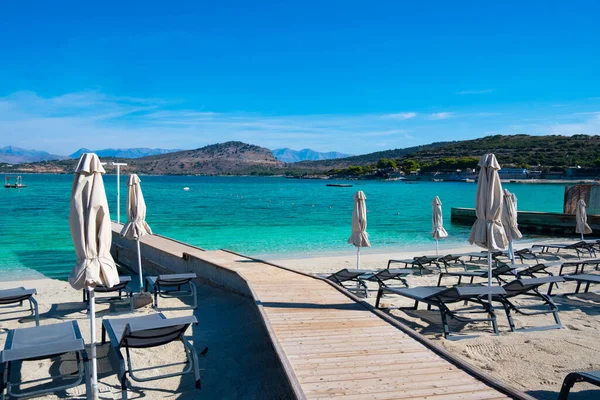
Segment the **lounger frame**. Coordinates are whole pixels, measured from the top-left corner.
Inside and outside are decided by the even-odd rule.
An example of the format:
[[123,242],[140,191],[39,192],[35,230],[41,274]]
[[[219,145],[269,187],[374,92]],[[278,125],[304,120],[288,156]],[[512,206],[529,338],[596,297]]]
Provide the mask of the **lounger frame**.
[[600,387],[600,371],[591,371],[587,372],[573,372],[568,374],[565,378],[562,385],[561,390],[559,394],[558,400],[567,400],[571,389],[575,383],[586,382]]
[[[492,301],[500,302],[503,306],[509,323],[510,329],[514,332],[518,330],[525,331],[533,331],[553,329],[559,329],[563,327],[558,313],[558,308],[549,295],[539,292],[540,287],[546,284],[550,284],[549,293],[553,284],[564,281],[562,277],[553,277],[540,278],[520,279],[504,284],[503,287],[506,293],[502,295],[497,295],[492,297]],[[552,314],[556,324],[547,326],[517,329],[514,322],[511,311],[524,315],[530,316],[537,315]],[[542,306],[548,306],[549,310],[537,310],[538,306],[518,306],[509,299],[521,296],[536,298],[542,301]]]
[[[170,274],[155,276],[150,276],[146,277],[145,286],[145,290],[148,291],[151,285],[154,299],[153,307],[158,309],[158,298],[187,297],[192,297],[193,301],[191,308],[196,309],[198,304],[197,301],[197,288],[193,280],[198,277],[195,273],[189,274]],[[189,290],[182,290],[182,286],[188,285]]]
[[[104,319],[102,325],[102,343],[106,343],[106,335],[108,334],[111,345],[114,349],[119,363],[119,381],[121,385],[122,400],[127,400],[128,396],[127,390],[128,382],[127,376],[137,382],[144,382],[185,375],[193,371],[195,379],[195,385],[197,389],[201,389],[201,381],[198,356],[194,348],[184,336],[185,332],[192,323],[198,323],[192,316],[194,322],[189,321],[174,325],[170,325],[136,331],[131,331],[131,325],[128,323],[120,341],[116,335],[111,324],[111,319]],[[146,348],[155,347],[167,344],[174,341],[181,341],[183,345],[186,356],[185,362],[167,364],[149,367],[134,369],[130,352],[130,348]],[[179,365],[187,365],[183,371],[156,375],[149,377],[136,376],[135,372],[155,370]],[[156,314],[164,321],[170,321],[161,313]],[[153,331],[157,332],[155,336],[149,336]],[[122,352],[123,347],[125,351],[126,358]],[[135,322],[135,317],[131,317],[132,322]],[[175,322],[179,318],[174,318]]]
[[[36,289],[26,289],[22,287],[12,289],[4,290],[4,293],[15,289],[15,294],[10,296],[0,297],[0,305],[7,305],[19,303],[19,306],[23,307],[23,302],[27,300],[29,303],[29,307],[31,312],[35,319],[36,326],[39,326],[39,311],[38,304],[34,297],[37,293]],[[24,293],[18,293],[17,290],[22,290]]]
[[[427,304],[429,310],[432,305],[439,309],[443,328],[443,334],[445,338],[449,338],[451,334],[448,322],[448,318],[467,323],[478,322],[491,322],[495,334],[499,334],[497,323],[497,319],[493,307],[481,294],[485,291],[489,291],[489,288],[480,286],[464,286],[460,287],[443,288],[431,287],[424,287],[408,289],[397,289],[380,287],[377,296],[375,307],[379,308],[381,297],[385,294],[395,294],[415,300],[414,306],[410,307],[397,307],[401,309],[417,310],[419,302]],[[446,305],[458,302],[473,303],[481,307],[484,310],[474,310],[471,308],[460,310],[452,310]],[[487,318],[469,318],[461,316],[472,314],[487,314]],[[492,287],[492,293],[501,294],[505,292],[501,287]],[[418,293],[423,291],[423,295]]]
[[[88,367],[88,357],[78,325],[75,321],[70,321],[73,325],[76,340],[81,341],[81,345],[76,351],[72,350],[65,351],[54,348],[58,352],[53,353],[46,346],[44,352],[37,356],[26,356],[6,361],[0,360],[0,399],[4,400],[8,398],[20,398],[35,397],[64,390],[75,387],[85,381],[86,389],[86,397],[88,400],[92,399],[92,394],[90,378]],[[63,374],[26,381],[20,381],[16,383],[11,383],[11,373],[14,362],[33,361],[55,358],[69,353],[74,353],[76,357],[77,373],[76,378],[73,378],[73,374]],[[76,379],[72,382],[46,389],[30,390],[15,392],[13,388],[27,384],[42,382],[52,382],[58,379],[63,379],[70,378]],[[5,350],[10,350],[16,333],[15,330],[10,330],[5,345]]]

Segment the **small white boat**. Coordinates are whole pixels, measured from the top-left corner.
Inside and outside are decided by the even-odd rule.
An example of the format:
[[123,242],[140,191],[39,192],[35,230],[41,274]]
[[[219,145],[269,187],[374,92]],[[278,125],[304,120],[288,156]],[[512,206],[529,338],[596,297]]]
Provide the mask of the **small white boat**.
[[183,189],[184,191],[188,191],[191,189],[188,187],[184,187]]

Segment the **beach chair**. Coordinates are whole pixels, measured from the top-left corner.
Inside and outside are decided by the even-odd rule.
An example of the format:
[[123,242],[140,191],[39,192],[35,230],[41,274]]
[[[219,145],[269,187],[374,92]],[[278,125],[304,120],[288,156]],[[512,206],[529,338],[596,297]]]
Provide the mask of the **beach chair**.
[[[415,304],[411,307],[404,307],[402,308],[416,310],[420,301],[430,306],[434,306],[438,308],[440,312],[443,328],[443,333],[445,338],[449,338],[450,332],[448,318],[449,317],[458,321],[470,323],[484,321],[491,322],[495,333],[498,334],[498,329],[496,319],[496,315],[492,306],[485,298],[490,293],[493,295],[501,295],[505,293],[503,288],[498,286],[490,287],[477,285],[475,286],[458,286],[447,288],[434,287],[398,288],[380,287],[378,291],[375,307],[379,308],[381,297],[385,294],[394,294],[414,300]],[[460,302],[474,303],[475,309],[471,307],[461,310],[451,310],[447,305]],[[462,317],[466,314],[487,314],[486,318],[472,318]]]
[[[557,276],[549,276],[541,278],[518,279],[504,284],[502,287],[505,293],[492,296],[492,301],[500,302],[504,307],[511,331],[516,331],[514,321],[512,317],[511,310],[523,315],[535,315],[552,314],[556,324],[542,327],[528,328],[529,331],[563,328],[558,313],[558,308],[548,294],[541,293],[539,289],[546,284],[550,285],[550,290],[553,284],[564,281],[563,277]],[[510,300],[518,297],[525,297],[539,299],[542,301],[542,307],[547,306],[549,309],[541,311],[539,305],[531,306],[518,306]]]
[[[515,258],[519,258],[520,262],[523,264],[525,260],[532,260],[536,262],[536,264],[539,264],[538,254],[528,248],[513,251]],[[504,256],[508,257],[508,252],[504,252],[506,253],[503,253]]]
[[[97,286],[93,289],[96,294],[101,293],[109,293],[118,292],[118,297],[113,297],[105,299],[107,300],[122,299],[124,291],[128,298],[131,297],[131,290],[128,286],[129,282],[131,282],[131,276],[119,276],[119,283],[110,288],[103,286]],[[87,303],[89,302],[88,293],[88,289],[83,289],[83,302]],[[96,297],[96,301],[105,300],[101,298]]]
[[595,250],[593,245],[588,243],[585,241],[580,241],[570,244],[534,244],[531,249],[540,248],[540,253],[548,253],[552,249],[556,250],[556,253],[558,253],[562,250],[571,250],[575,251],[578,258],[581,258],[581,256],[586,254],[591,257],[595,257]]
[[[368,297],[368,288],[365,282],[358,278],[362,275],[372,274],[372,271],[368,270],[353,269],[351,270],[345,268],[330,275],[326,275],[320,276],[338,284],[348,290],[358,292],[363,292],[365,297]],[[353,283],[355,284],[348,284]]]
[[[368,274],[358,278],[358,279],[364,283],[365,281],[373,282],[377,283],[379,287],[391,287],[390,284],[395,282],[399,282],[401,284],[405,287],[408,287],[408,284],[405,278],[413,273],[413,271],[406,269],[385,269],[374,273]],[[368,285],[365,282],[364,286],[365,287]],[[368,297],[368,291],[366,291],[367,295]]]
[[[102,344],[106,342],[107,333],[112,347],[115,351],[119,362],[119,378],[123,400],[127,400],[127,391],[128,377],[137,382],[144,382],[194,373],[195,385],[197,389],[201,389],[200,373],[198,355],[195,349],[184,336],[185,331],[193,324],[198,324],[194,316],[167,318],[161,313],[140,316],[114,319],[103,319],[102,324]],[[176,341],[182,341],[186,358],[186,362],[148,367],[146,364],[143,368],[133,369],[130,349],[141,348],[150,348],[164,345]],[[143,377],[136,375],[137,372],[173,367],[180,365],[186,365],[182,371]],[[205,354],[207,348],[201,353]],[[124,349],[127,360],[123,354]]]
[[404,264],[404,269],[417,269],[421,276],[424,272],[432,272],[430,268],[426,267],[433,267],[437,271],[441,270],[437,262],[440,257],[436,256],[421,256],[419,257],[415,257],[412,259],[404,259],[400,260],[396,259],[390,259],[387,265],[387,269],[390,269],[391,264],[397,263]]
[[577,283],[575,294],[579,293],[580,288],[582,284],[585,284],[584,294],[588,292],[589,288],[592,283],[596,284],[600,283],[600,275],[582,274],[578,274],[576,275],[568,275],[562,276],[565,281],[572,281]]
[[559,272],[559,275],[563,275],[563,271],[568,268],[574,268],[574,272],[568,275],[576,274],[580,274],[584,273],[585,266],[589,266],[594,265],[596,270],[600,267],[600,258],[593,258],[591,259],[582,259],[567,261],[562,262]]
[[[193,309],[197,308],[197,288],[193,281],[198,276],[194,273],[187,273],[183,274],[167,274],[155,276],[150,276],[146,277],[145,286],[147,292],[151,287],[154,298],[154,308],[158,308],[158,298],[181,297],[191,296],[193,299]],[[188,285],[189,290],[182,290],[182,286]]]
[[37,293],[36,289],[26,289],[23,287],[19,287],[10,289],[0,290],[0,305],[8,305],[17,303],[22,307],[24,301],[28,301],[30,310],[35,319],[36,326],[39,326],[39,315],[38,304],[34,297]]
[[[88,371],[88,358],[78,325],[74,320],[55,324],[9,330],[4,349],[0,354],[0,398],[3,400],[7,397],[32,397],[62,391],[79,385],[85,381],[87,398],[91,399],[90,377]],[[77,369],[76,373],[68,373],[27,381],[17,380],[13,382],[12,369],[24,362],[55,358],[68,353],[75,353]],[[23,385],[44,382],[44,384],[20,390]],[[38,367],[30,365],[33,369]]]
[[[565,378],[562,385],[561,390],[559,394],[558,400],[567,400],[571,389],[575,383],[584,382],[600,387],[600,370],[595,371],[579,372],[573,372],[568,374]],[[598,393],[595,398],[600,398],[600,393]]]
[[[441,288],[443,278],[449,276],[458,278],[457,286],[462,283],[462,278],[469,278],[470,280],[469,284],[473,284],[474,278],[478,278],[487,279],[488,275],[488,271],[483,269],[460,271],[447,271],[447,269],[439,274],[437,286]],[[492,269],[492,278],[496,280],[499,285],[507,281],[500,277],[505,276],[511,276],[516,277],[516,268],[507,264],[501,263],[500,265]]]

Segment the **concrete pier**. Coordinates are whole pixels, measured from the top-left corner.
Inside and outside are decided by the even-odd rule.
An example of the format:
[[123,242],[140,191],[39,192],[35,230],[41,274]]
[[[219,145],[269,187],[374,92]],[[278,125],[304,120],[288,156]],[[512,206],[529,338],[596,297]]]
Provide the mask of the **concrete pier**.
[[[519,228],[522,232],[538,234],[550,234],[553,236],[576,236],[575,230],[576,224],[575,215],[571,214],[544,212],[518,211],[518,222]],[[475,209],[471,208],[451,208],[451,222],[459,224],[472,225],[476,219]],[[593,231],[593,235],[600,235],[600,215],[588,215],[587,220],[588,224]]]

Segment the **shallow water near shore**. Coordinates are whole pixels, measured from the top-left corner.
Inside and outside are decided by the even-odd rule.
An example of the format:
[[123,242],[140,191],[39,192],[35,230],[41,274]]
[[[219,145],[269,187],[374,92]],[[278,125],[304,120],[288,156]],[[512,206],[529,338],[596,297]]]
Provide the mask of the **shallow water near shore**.
[[[436,194],[442,199],[445,224],[449,237],[443,241],[445,246],[466,243],[470,227],[450,223],[450,207],[474,207],[476,185],[472,183],[426,182],[410,184],[399,181],[335,181],[339,183],[350,183],[354,187],[326,187],[334,181],[288,179],[277,177],[237,177],[141,176],[142,188],[148,208],[147,220],[154,232],[210,250],[224,248],[259,257],[317,256],[323,254],[341,254],[355,251],[346,242],[351,230],[351,215],[354,191],[361,190],[367,195],[368,229],[372,246],[370,252],[397,250],[401,251],[434,248],[435,242],[430,238],[431,220],[431,201]],[[68,224],[69,200],[73,175],[22,175],[27,189],[1,189],[0,194],[3,216],[0,222],[0,272],[3,278],[35,277],[36,272],[54,278],[65,280],[74,262],[74,254]],[[503,186],[517,195],[519,210],[561,212],[564,186],[555,184],[509,184]],[[112,218],[116,221],[116,175],[106,175],[104,179]],[[121,223],[126,221],[127,176],[121,176]]]

